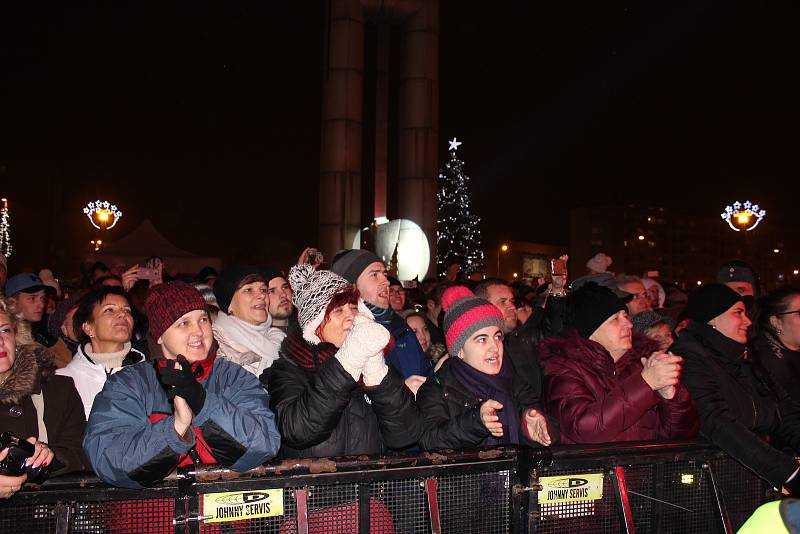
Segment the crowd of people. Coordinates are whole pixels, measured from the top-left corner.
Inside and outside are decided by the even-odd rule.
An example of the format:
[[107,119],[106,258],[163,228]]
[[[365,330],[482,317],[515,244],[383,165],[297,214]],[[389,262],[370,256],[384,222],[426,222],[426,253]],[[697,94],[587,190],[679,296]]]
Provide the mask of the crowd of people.
[[341,250],[327,264],[318,250],[308,247],[287,272],[272,267],[237,265],[170,277],[161,258],[115,271],[100,263],[91,266],[81,287],[62,287],[49,269],[7,275],[5,257],[0,257],[0,429],[30,444],[24,472],[0,474],[0,497],[9,498],[26,483],[70,472],[91,470],[110,485],[138,489],[156,484],[178,467],[192,463],[219,464],[237,471],[247,471],[273,458],[299,458],[506,445],[529,447],[701,437],[711,441],[772,485],[793,494],[800,493],[797,456],[800,447],[800,290],[785,286],[762,295],[754,269],[736,260],[721,266],[716,280],[687,294],[646,278],[609,271],[612,259],[601,253],[586,262],[587,272],[571,281],[561,272],[528,285],[493,278],[469,281],[454,261],[444,278],[404,284],[389,275],[381,258],[366,250]]

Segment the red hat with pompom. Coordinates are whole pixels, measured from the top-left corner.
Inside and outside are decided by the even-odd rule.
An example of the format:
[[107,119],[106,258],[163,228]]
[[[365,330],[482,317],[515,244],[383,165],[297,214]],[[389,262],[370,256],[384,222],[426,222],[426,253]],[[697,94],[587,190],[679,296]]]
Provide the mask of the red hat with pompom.
[[485,299],[477,297],[465,286],[454,286],[446,290],[442,297],[442,306],[446,313],[443,322],[443,329],[448,350],[451,356],[457,356],[470,336],[481,329],[490,326],[496,326],[501,329],[503,325],[503,316],[499,309]]

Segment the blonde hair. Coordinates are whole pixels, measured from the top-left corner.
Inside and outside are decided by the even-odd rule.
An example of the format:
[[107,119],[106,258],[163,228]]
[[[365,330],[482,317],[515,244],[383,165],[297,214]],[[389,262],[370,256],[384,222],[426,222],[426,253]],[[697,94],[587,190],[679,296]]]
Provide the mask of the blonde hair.
[[18,346],[29,344],[34,342],[31,331],[31,326],[29,322],[23,318],[22,314],[18,311],[16,306],[10,298],[6,297],[0,297],[0,313],[8,316],[15,334],[15,341]]

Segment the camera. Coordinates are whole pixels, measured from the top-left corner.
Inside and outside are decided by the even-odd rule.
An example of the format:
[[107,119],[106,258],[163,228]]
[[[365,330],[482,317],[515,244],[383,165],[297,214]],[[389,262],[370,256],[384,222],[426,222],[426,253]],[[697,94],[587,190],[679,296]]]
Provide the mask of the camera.
[[8,432],[0,433],[0,450],[8,448],[8,453],[5,459],[0,462],[0,475],[19,476],[25,473],[28,475],[28,481],[38,485],[42,483],[49,477],[50,466],[42,465],[36,468],[25,465],[26,459],[34,455],[35,449],[34,445]]

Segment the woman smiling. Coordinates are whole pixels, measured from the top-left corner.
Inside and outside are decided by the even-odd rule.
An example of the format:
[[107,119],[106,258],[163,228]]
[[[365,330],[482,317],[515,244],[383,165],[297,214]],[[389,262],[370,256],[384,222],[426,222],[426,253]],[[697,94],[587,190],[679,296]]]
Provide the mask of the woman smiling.
[[[784,486],[795,496],[800,492],[800,478],[797,461],[792,453],[800,453],[800,405],[793,401],[779,385],[766,382],[761,369],[754,365],[747,348],[749,320],[742,295],[724,285],[711,283],[690,294],[687,311],[690,321],[672,348],[686,357],[685,382],[695,401],[700,417],[702,434],[719,447],[777,488]],[[785,452],[767,442],[762,436],[779,437],[792,452]]]
[[220,310],[213,325],[214,335],[219,344],[218,355],[240,365],[257,377],[277,359],[280,345],[285,336],[281,330],[272,326],[272,319],[268,312],[268,279],[260,268],[249,266],[233,266],[220,273],[214,284],[214,290]]

